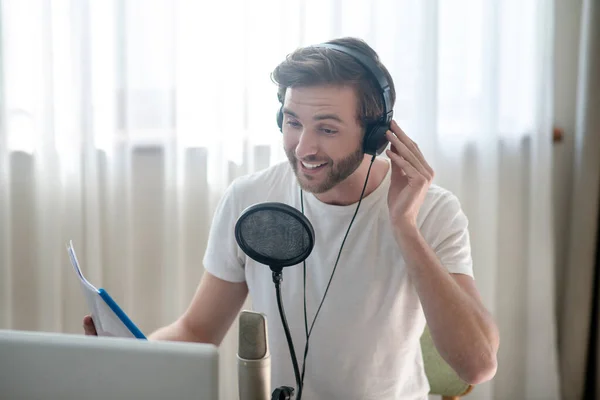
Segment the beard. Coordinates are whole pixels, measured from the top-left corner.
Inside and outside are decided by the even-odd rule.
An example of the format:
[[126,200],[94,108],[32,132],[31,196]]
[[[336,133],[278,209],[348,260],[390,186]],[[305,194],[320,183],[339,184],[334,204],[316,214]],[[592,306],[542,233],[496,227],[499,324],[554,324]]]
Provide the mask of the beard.
[[363,161],[364,155],[362,147],[358,147],[354,152],[343,158],[334,162],[331,158],[323,159],[319,159],[316,157],[309,157],[301,161],[310,162],[315,162],[328,163],[325,167],[326,171],[326,175],[324,179],[302,174],[299,170],[299,161],[295,155],[294,149],[285,149],[286,154],[302,190],[315,194],[319,194],[327,192],[354,173]]

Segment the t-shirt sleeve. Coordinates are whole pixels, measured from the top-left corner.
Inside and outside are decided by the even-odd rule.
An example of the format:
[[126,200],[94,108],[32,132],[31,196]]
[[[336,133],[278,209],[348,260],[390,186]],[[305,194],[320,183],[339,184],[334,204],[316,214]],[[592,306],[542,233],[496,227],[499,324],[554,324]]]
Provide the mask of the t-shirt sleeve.
[[459,201],[457,197],[448,191],[435,204],[425,221],[422,228],[425,234],[425,237],[429,236],[429,242],[441,263],[451,273],[460,273],[474,277],[471,250],[470,238],[468,228],[468,219],[462,209]]
[[203,261],[205,270],[220,279],[231,282],[241,282],[245,281],[244,258],[240,254],[241,250],[237,244],[234,233],[239,212],[239,208],[236,202],[235,191],[235,183],[234,181],[225,192],[216,209],[213,218],[211,226],[206,250]]

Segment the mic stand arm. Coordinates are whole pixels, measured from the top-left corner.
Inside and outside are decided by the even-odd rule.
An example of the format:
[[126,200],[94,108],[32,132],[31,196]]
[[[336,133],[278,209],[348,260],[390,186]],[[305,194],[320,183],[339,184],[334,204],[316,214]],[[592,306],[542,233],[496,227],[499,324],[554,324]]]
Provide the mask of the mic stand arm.
[[[281,287],[282,275],[281,268],[277,269],[272,268],[273,273],[272,275],[275,286],[278,306],[290,353],[292,360],[296,382],[298,389],[298,393],[297,400],[301,400],[302,392],[302,386],[300,377],[300,373],[296,356],[290,331],[287,322],[283,306],[281,295]],[[295,389],[284,386],[277,389],[273,392],[272,400],[288,400],[292,398]]]

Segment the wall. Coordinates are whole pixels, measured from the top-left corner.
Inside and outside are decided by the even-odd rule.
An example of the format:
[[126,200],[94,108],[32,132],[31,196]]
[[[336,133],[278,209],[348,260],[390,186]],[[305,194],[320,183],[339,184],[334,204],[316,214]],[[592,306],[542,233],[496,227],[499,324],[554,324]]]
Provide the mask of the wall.
[[569,222],[571,203],[574,143],[576,116],[576,98],[579,40],[580,26],[581,0],[555,0],[555,4],[554,83],[554,103],[555,125],[564,130],[564,136],[562,142],[554,144],[554,184],[553,193],[556,248],[557,298],[557,304],[559,308],[563,301],[564,281],[563,276],[567,260],[568,238],[570,226]]

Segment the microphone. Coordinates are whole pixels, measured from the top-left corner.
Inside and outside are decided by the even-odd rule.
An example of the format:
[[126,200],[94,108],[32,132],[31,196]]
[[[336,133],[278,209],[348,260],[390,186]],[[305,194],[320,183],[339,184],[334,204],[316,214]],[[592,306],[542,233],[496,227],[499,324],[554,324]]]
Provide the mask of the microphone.
[[239,400],[267,400],[271,399],[271,364],[270,355],[268,347],[267,326],[266,316],[261,313],[244,310],[240,313],[239,322],[239,338],[237,359],[238,369]]

